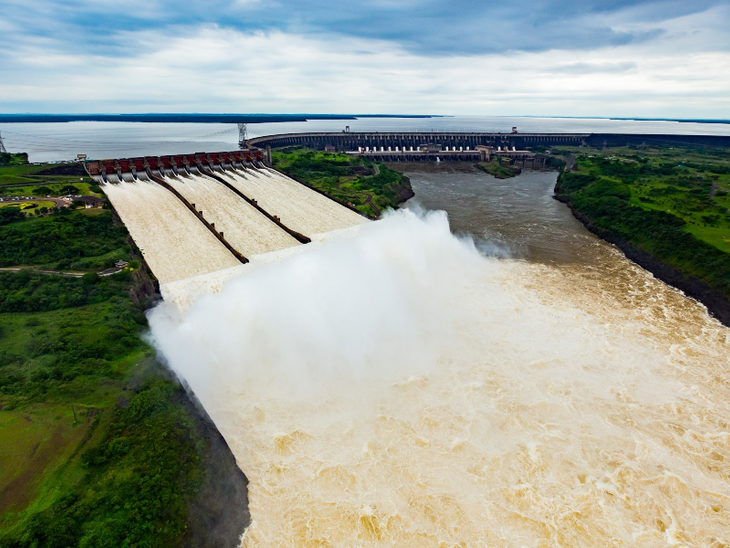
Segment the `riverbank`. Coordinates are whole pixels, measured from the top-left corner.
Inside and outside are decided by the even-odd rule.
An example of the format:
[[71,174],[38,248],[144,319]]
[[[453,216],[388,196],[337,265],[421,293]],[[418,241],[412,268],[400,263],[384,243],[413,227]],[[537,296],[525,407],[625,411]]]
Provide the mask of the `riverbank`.
[[702,303],[714,317],[730,328],[730,299],[723,293],[711,287],[698,278],[690,277],[678,269],[671,266],[623,239],[617,237],[609,232],[597,229],[594,223],[574,208],[563,198],[556,196],[556,199],[567,204],[574,216],[591,232],[606,241],[617,246],[624,253],[626,257],[653,274],[657,278],[670,285],[679,289],[689,296]]
[[726,325],[730,325],[730,215],[728,195],[730,180],[730,164],[719,151],[690,148],[681,149],[659,148],[645,150],[619,148],[606,151],[573,151],[572,169],[561,172],[555,187],[555,198],[567,204],[574,215],[591,232],[620,248],[628,257],[663,281],[678,288],[705,305],[713,316]]

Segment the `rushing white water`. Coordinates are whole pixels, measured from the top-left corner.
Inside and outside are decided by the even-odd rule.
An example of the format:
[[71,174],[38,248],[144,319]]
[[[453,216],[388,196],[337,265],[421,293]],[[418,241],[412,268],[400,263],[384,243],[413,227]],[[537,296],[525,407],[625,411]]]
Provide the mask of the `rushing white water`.
[[155,183],[143,181],[103,184],[103,190],[122,219],[149,266],[162,284],[211,272],[236,265],[240,263],[192,213],[172,193]]
[[300,245],[298,241],[232,191],[219,182],[205,176],[186,175],[181,177],[167,177],[165,181],[179,192],[203,214],[206,220],[215,224],[216,231],[223,232],[226,240],[238,251],[248,257],[252,255],[270,252]]
[[[217,287],[226,280],[241,273],[241,264],[197,217],[171,192],[153,181],[131,179],[131,174],[120,182],[115,174],[109,174],[110,182],[102,186],[161,285],[164,297],[184,306],[198,294]],[[301,245],[296,239],[225,185],[209,177],[185,174],[178,177],[166,177],[166,182],[201,213],[233,248],[257,264],[270,261],[272,253],[276,258],[281,251],[285,257]],[[248,197],[257,200],[269,214],[279,216],[287,227],[310,236],[315,243],[327,240],[332,234],[366,223],[365,218],[299,183],[272,170],[247,170],[245,176],[239,172],[221,174]],[[248,179],[259,181],[254,186],[244,182]],[[198,284],[201,275],[209,276]]]
[[603,259],[594,265],[549,266],[481,257],[470,242],[454,238],[442,213],[421,217],[401,211],[383,221],[363,226],[356,238],[332,240],[281,261],[262,265],[227,283],[218,294],[201,297],[184,313],[165,303],[149,315],[153,338],[176,372],[189,383],[226,438],[248,478],[252,524],[243,538],[244,546],[726,546],[730,541],[730,332],[706,315],[705,310],[599,243]]
[[272,169],[266,168],[253,170],[226,172],[219,176],[227,177],[234,186],[249,197],[256,200],[270,214],[279,216],[282,222],[291,229],[309,236],[325,233],[363,223],[365,219],[356,213],[338,204],[332,200],[285,176]]

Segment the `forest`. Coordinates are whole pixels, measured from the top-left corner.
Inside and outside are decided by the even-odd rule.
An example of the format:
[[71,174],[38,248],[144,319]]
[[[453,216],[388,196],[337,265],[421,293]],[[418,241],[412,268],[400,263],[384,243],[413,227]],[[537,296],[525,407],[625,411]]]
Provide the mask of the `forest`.
[[606,150],[565,150],[573,156],[571,169],[565,169],[560,175],[555,189],[556,197],[566,202],[591,230],[616,244],[628,244],[648,254],[674,269],[685,278],[698,280],[730,301],[730,157],[726,149],[658,147],[654,148],[613,148]]

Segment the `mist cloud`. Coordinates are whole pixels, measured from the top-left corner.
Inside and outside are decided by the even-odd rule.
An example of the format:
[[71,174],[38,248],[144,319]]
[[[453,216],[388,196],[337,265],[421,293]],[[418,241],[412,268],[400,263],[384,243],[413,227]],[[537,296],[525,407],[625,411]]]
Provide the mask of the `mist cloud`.
[[429,214],[423,220],[411,212],[401,212],[383,221],[364,226],[357,238],[332,241],[283,261],[263,266],[227,283],[221,293],[201,298],[181,316],[174,305],[166,303],[153,310],[149,317],[155,344],[205,403],[234,384],[243,386],[253,382],[271,383],[277,393],[293,398],[307,397],[332,388],[357,384],[366,392],[368,383],[390,382],[412,374],[423,374],[433,367],[440,343],[451,338],[454,310],[451,301],[472,271],[485,265],[471,242],[452,238],[444,212]]

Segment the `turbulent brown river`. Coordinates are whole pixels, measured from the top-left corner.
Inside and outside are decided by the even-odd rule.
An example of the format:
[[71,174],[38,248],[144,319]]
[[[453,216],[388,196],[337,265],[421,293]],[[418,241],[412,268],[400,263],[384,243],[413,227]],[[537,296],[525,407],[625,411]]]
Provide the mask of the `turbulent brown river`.
[[150,317],[154,339],[173,367],[188,382],[219,427],[248,478],[252,524],[242,539],[243,546],[396,546],[602,547],[728,546],[730,538],[730,331],[711,318],[701,305],[659,281],[582,228],[565,206],[551,198],[556,173],[529,172],[503,182],[462,165],[400,165],[411,178],[416,196],[405,211],[334,237],[297,255],[259,267],[227,283],[221,292],[198,299],[184,314],[163,304]]

